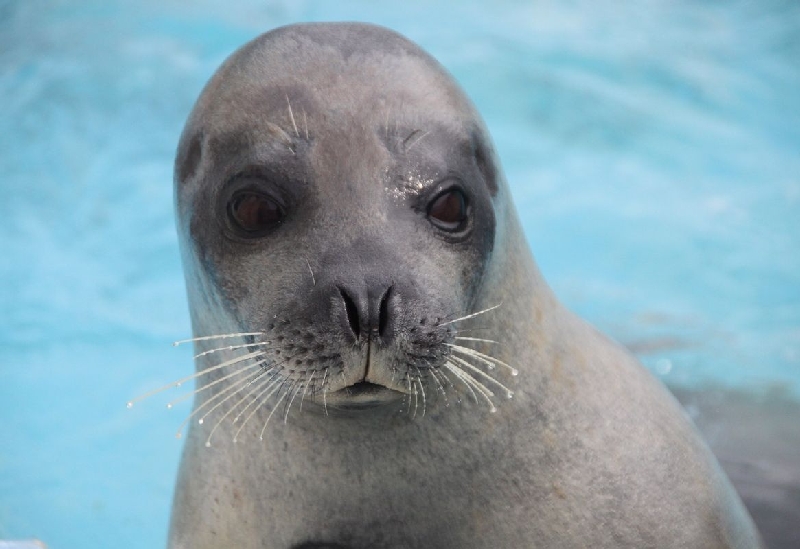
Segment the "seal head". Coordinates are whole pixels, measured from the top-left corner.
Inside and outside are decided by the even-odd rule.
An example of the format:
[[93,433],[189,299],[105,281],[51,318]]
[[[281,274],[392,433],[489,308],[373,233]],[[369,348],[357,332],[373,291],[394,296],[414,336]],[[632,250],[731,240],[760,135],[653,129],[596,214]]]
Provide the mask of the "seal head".
[[493,201],[498,189],[497,170],[486,133],[466,98],[432,58],[398,35],[376,27],[307,25],[274,31],[245,46],[222,67],[203,92],[182,135],[176,166],[178,215],[195,333],[207,335],[232,332],[263,333],[255,342],[264,342],[260,358],[271,376],[284,381],[283,392],[301,388],[309,399],[350,408],[384,403],[442,383],[435,372],[447,362],[456,326],[447,322],[468,313],[474,304],[493,248],[496,224]]

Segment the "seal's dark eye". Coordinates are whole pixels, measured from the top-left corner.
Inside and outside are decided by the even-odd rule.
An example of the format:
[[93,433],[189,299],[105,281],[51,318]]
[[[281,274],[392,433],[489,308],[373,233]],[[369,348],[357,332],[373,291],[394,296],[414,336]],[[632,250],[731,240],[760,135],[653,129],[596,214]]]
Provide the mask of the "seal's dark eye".
[[280,204],[268,196],[258,192],[245,190],[234,194],[228,203],[228,214],[233,226],[249,236],[258,236],[278,225],[284,217],[284,211]]
[[462,230],[467,219],[467,203],[463,192],[457,189],[450,189],[437,196],[431,203],[428,209],[428,218],[435,226],[443,230],[451,232]]

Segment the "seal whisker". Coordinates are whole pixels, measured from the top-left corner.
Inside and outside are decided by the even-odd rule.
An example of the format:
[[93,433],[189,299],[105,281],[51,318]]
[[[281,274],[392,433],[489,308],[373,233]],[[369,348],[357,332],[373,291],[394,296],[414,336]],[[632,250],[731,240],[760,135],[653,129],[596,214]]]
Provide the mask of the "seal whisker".
[[179,426],[175,436],[178,438],[182,438],[182,432],[185,427],[191,420],[195,416],[201,412],[209,406],[213,405],[219,399],[224,398],[225,395],[237,389],[242,384],[247,383],[247,381],[258,376],[260,372],[254,372],[248,376],[231,384],[206,400],[195,408],[184,420]]
[[424,386],[422,382],[422,377],[423,379],[422,373],[420,369],[417,365],[413,365],[417,373],[415,382],[419,385],[420,392],[422,397],[423,404],[423,408],[422,417],[424,417],[426,412],[426,395],[424,390]]
[[244,361],[252,359],[259,359],[265,356],[263,350],[259,350],[237,356],[217,364],[212,365],[197,372],[193,375],[184,378],[175,382],[175,383],[180,384],[191,379],[199,377],[228,366],[232,366]]
[[[398,134],[397,130],[398,124],[398,117],[394,117],[393,120],[394,130],[392,134],[396,136]],[[398,111],[402,114],[404,104],[403,100],[401,100]]]
[[212,372],[238,363],[253,358],[263,356],[263,351],[256,351],[256,352],[245,354],[204,369],[200,371],[160,387],[152,390],[134,398],[127,403],[127,407],[130,408],[137,402],[141,401],[154,395],[172,388],[180,387],[184,383],[190,380],[194,379]]
[[249,421],[269,400],[282,384],[284,380],[275,375],[265,382],[266,387],[257,395],[247,407],[240,412],[240,415],[244,413],[249,407],[258,402],[258,405],[246,417],[244,421],[237,430],[233,438],[234,443],[236,443],[239,435]]
[[[492,413],[496,412],[496,408],[491,398],[494,394],[492,391],[468,373],[463,370],[456,365],[448,361],[445,364],[464,384],[471,387],[485,398],[488,404]],[[472,396],[475,396],[474,391]]]
[[171,408],[176,404],[185,400],[196,394],[225,381],[230,378],[241,374],[253,368],[260,367],[265,363],[263,362],[258,362],[244,367],[236,371],[226,375],[202,386],[171,401],[166,406],[167,408]]
[[[202,422],[206,416],[207,416],[229,399],[239,394],[258,381],[258,380],[270,370],[265,370],[260,372],[248,383],[244,386],[239,388],[217,404],[200,418],[199,422]],[[218,420],[212,428],[206,440],[205,446],[210,447],[212,438],[214,433],[223,422],[247,397],[251,393],[249,393],[231,406]],[[258,383],[257,387],[261,385]]]
[[470,328],[465,328],[457,330],[452,330],[451,334],[461,334],[475,332],[486,332],[494,329],[493,328],[487,327],[482,328],[480,327],[468,327]]
[[434,369],[430,370],[431,377],[437,385],[437,391],[441,393],[445,401],[446,408],[449,404],[444,386],[438,377],[438,375],[443,375]]
[[456,389],[455,385],[452,380],[448,373],[449,367],[444,369],[439,369],[439,373],[449,386],[455,394],[456,398],[456,402],[460,404],[461,402],[461,397]]
[[307,115],[305,109],[302,110],[303,114],[304,128],[305,137],[306,141],[309,141],[309,135],[307,119]]
[[224,339],[236,337],[257,336],[266,334],[264,332],[240,332],[236,333],[233,333],[210,335],[180,340],[173,342],[172,345],[176,347],[188,343],[199,341],[205,341],[217,339]]
[[497,341],[488,339],[469,337],[458,337],[458,336],[453,339],[458,340],[467,341],[480,342],[496,344],[500,344]]
[[326,367],[324,373],[322,382],[323,396],[323,405],[324,411],[326,416],[328,416],[327,401],[327,397],[328,387],[326,383],[329,368]]
[[[301,382],[297,381],[291,386],[290,391],[296,384],[297,388],[294,392],[286,407],[286,410],[284,416],[284,424],[288,423],[287,422],[289,413],[292,405],[297,395],[304,386]],[[301,401],[302,403],[302,398]]]
[[[258,371],[248,373],[243,377],[232,382],[227,386],[211,396],[200,404],[197,408],[195,408],[189,416],[190,417],[209,406],[210,406],[229,393],[233,391],[237,391],[241,386],[248,385],[249,381],[258,378],[263,374],[264,370],[260,368]],[[203,420],[198,423],[202,424]]]
[[257,342],[244,344],[232,345],[214,348],[209,350],[207,350],[193,356],[193,360],[204,356],[222,351],[226,351],[239,349],[244,348],[262,346],[269,345],[270,342],[264,341]]
[[466,382],[460,372],[462,371],[454,364],[449,362],[445,362],[445,367],[449,370],[455,375],[457,379],[461,381],[467,388],[475,401],[478,402],[478,397],[471,385]]
[[408,152],[411,148],[419,143],[424,138],[430,133],[426,131],[424,132],[417,129],[412,132],[403,140],[402,145],[404,152]]
[[[494,397],[496,394],[483,383],[479,381],[468,371],[460,366],[466,362],[456,357],[451,356],[450,359],[456,359],[456,362],[447,362],[456,369],[451,371],[457,370],[457,373],[467,380],[470,384],[472,386],[488,397]],[[476,369],[473,366],[472,369]]]
[[422,382],[419,378],[417,382],[419,387],[422,398],[423,409],[422,412],[422,416],[423,418],[426,414],[427,404],[426,396],[423,383]]
[[300,137],[300,136],[293,112],[290,101],[288,97],[288,94],[285,95],[287,101],[288,109],[290,117],[295,133],[296,137]]
[[279,369],[271,368],[264,371],[265,379],[261,381],[254,387],[242,399],[242,401],[246,400],[252,397],[254,399],[241,410],[237,414],[233,419],[233,423],[237,423],[243,414],[257,399],[256,393],[267,384],[275,380],[279,373]]
[[470,348],[452,344],[445,343],[445,345],[449,346],[456,352],[470,356],[471,356],[485,363],[492,369],[498,365],[508,368],[512,376],[517,376],[519,372],[517,369],[496,358],[490,356]]
[[277,124],[267,121],[265,123],[266,128],[271,132],[273,136],[282,142],[294,155],[296,154],[294,141],[291,135],[285,131],[282,127]]
[[[277,379],[282,368],[282,365],[291,359],[289,358],[262,370],[262,371],[257,378],[246,385],[248,386],[255,382],[258,378],[264,375],[268,376],[267,379],[260,383],[239,401],[235,404],[232,409],[236,408],[243,402],[252,396],[265,385],[268,385]],[[253,398],[253,400],[244,407],[236,416],[233,421],[233,423],[237,423],[242,414],[256,402],[263,393],[261,393]],[[238,430],[232,441],[236,442],[236,437],[239,431]],[[243,386],[240,390],[244,390]]]
[[457,318],[446,322],[440,323],[435,326],[439,327],[444,326],[465,320],[472,318],[499,308],[502,304],[501,302],[500,304],[484,309],[480,311]]
[[302,408],[304,400],[306,396],[307,391],[313,379],[316,372],[315,370],[312,370],[311,374],[308,379],[305,383],[304,388],[299,407],[299,410],[302,411]]
[[[269,422],[275,411],[287,394],[287,391],[281,391],[281,394],[277,401],[273,406],[263,426],[259,436],[259,440],[263,441],[263,436],[266,428]],[[284,382],[279,385],[278,388],[279,390],[285,383],[285,379]]]
[[306,261],[310,273],[311,273],[312,283],[315,287],[316,285],[316,283],[313,271],[310,265],[310,263],[307,258]]
[[236,388],[226,396],[217,402],[198,419],[198,424],[203,424],[208,416],[230,399],[237,395],[241,391],[250,386],[269,370],[261,370],[252,374],[242,380],[239,380],[230,386]]
[[411,414],[411,408],[412,396],[413,392],[412,390],[410,378],[406,372],[405,380],[408,388],[406,394],[403,399],[403,402],[407,404],[406,410],[406,414],[410,416]]
[[485,372],[476,367],[465,360],[455,356],[450,356],[449,358],[456,361],[459,364],[466,367],[470,370],[482,376],[486,379],[492,382],[506,391],[507,398],[513,398],[513,391],[506,386],[502,383]]
[[481,382],[477,380],[474,376],[465,370],[461,368],[458,364],[451,363],[458,371],[463,377],[466,381],[486,397],[494,397],[495,393],[485,385]]

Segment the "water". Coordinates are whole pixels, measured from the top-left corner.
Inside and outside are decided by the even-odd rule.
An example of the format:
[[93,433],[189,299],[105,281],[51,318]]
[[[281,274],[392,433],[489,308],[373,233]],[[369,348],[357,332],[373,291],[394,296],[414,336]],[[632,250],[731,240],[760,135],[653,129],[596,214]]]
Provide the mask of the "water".
[[167,411],[160,402],[124,406],[131,397],[191,373],[191,350],[168,343],[191,335],[172,215],[172,158],[183,121],[206,79],[233,49],[268,28],[299,20],[364,20],[388,25],[417,41],[451,70],[481,110],[494,137],[535,255],[548,281],[571,308],[632,348],[659,377],[676,388],[723,387],[749,394],[770,390],[794,397],[800,394],[800,87],[800,3],[783,1],[512,2],[405,2],[401,4],[243,1],[233,7],[215,2],[93,0],[84,2],[0,0],[0,258],[0,538],[42,538],[52,548],[158,547],[164,544],[172,489],[181,445],[173,434],[188,411],[186,402]]

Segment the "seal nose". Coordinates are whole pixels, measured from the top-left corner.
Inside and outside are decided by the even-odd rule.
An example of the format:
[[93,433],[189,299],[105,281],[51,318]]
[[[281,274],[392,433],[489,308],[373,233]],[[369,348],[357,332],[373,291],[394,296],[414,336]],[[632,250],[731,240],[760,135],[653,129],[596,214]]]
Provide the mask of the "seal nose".
[[346,327],[356,340],[362,337],[374,339],[384,339],[388,338],[392,312],[391,302],[393,286],[390,285],[381,291],[374,291],[370,287],[360,294],[341,286],[337,287],[344,305],[346,321]]

